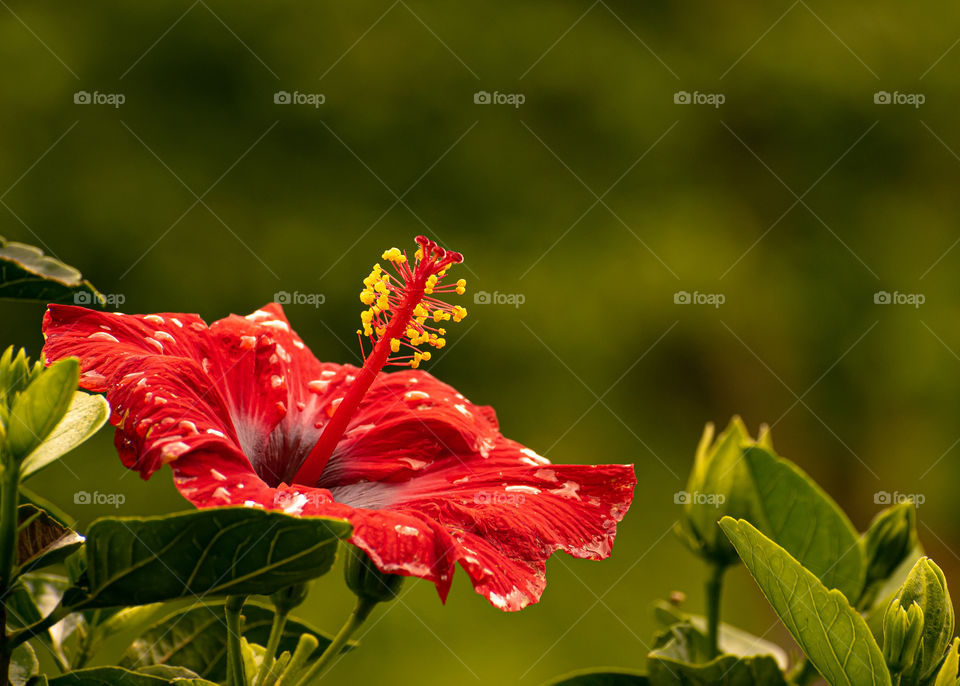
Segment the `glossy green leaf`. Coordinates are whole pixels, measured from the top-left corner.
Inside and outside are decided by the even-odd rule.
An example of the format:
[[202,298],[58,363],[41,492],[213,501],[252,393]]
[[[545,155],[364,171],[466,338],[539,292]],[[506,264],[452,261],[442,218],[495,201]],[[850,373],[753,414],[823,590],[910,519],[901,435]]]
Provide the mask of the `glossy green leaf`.
[[39,672],[39,663],[36,655],[32,647],[27,643],[23,643],[13,650],[10,661],[9,681],[12,686],[25,686],[28,680]]
[[197,678],[191,678],[160,676],[136,672],[119,667],[95,667],[70,672],[49,679],[49,686],[161,686],[173,684],[180,686],[218,686],[212,682]]
[[74,394],[67,412],[42,443],[33,450],[23,461],[21,467],[21,478],[25,479],[58,459],[87,440],[98,431],[109,418],[110,410],[109,405],[103,396],[90,394],[77,390]]
[[891,679],[880,650],[864,620],[851,606],[846,597],[836,589],[827,589],[814,574],[806,569],[785,550],[760,532],[748,522],[724,517],[720,524],[769,602],[808,658],[830,684],[852,686],[890,686]]
[[748,519],[761,531],[787,551],[807,569],[815,574],[826,587],[839,589],[853,604],[859,599],[864,583],[866,568],[865,557],[859,534],[840,507],[814,481],[791,462],[777,456],[762,448],[752,447],[744,452],[744,461],[757,493],[757,506]]
[[[147,629],[126,651],[120,661],[121,666],[136,669],[150,665],[176,665],[192,670],[202,677],[215,681],[223,681],[226,676],[226,642],[227,638],[223,602],[192,607],[172,613]],[[266,604],[248,600],[243,607],[243,635],[249,641],[263,646],[267,643],[273,617],[272,608]],[[286,650],[294,652],[300,635],[305,633],[313,635],[319,644],[312,657],[318,657],[329,644],[331,638],[301,620],[290,618],[286,624],[278,652]]]
[[726,654],[710,657],[707,638],[691,624],[678,624],[670,628],[658,641],[657,647],[648,654],[647,663],[650,681],[655,686],[785,686],[784,674],[773,657],[766,655],[745,656]]
[[643,673],[638,671],[615,668],[602,667],[575,671],[561,676],[544,684],[544,686],[648,686],[650,682],[647,676]]
[[22,572],[58,563],[82,545],[84,539],[74,531],[63,525],[44,511],[31,504],[24,504],[18,508],[18,535],[17,564]]
[[339,539],[350,536],[351,526],[344,521],[315,517],[296,517],[277,512],[243,507],[227,507],[149,518],[103,518],[94,522],[87,533],[86,554],[86,585],[82,594],[73,592],[69,603],[87,608],[149,604],[174,599],[226,595],[268,594],[287,586],[323,575],[333,564]]
[[[731,625],[720,622],[718,629],[718,640],[720,653],[746,657],[764,655],[771,656],[782,670],[786,670],[789,665],[789,659],[785,651],[779,646]],[[658,603],[654,609],[655,618],[667,628],[673,625],[686,622],[693,626],[701,635],[706,636],[706,621],[703,616],[686,614],[666,603]]]
[[79,377],[79,361],[75,358],[66,358],[55,363],[42,372],[25,390],[18,395],[11,408],[9,423],[7,427],[7,450],[18,462],[31,454],[51,433],[64,416],[75,394]]
[[94,305],[103,302],[103,296],[74,268],[52,257],[46,255],[39,249],[30,245],[9,241],[0,236],[0,299],[21,299],[45,302],[62,302]]

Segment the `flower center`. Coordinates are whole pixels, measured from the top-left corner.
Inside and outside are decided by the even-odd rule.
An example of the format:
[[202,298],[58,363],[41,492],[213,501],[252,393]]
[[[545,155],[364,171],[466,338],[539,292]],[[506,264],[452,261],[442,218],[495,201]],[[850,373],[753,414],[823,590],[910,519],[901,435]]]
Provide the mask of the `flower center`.
[[[431,352],[419,350],[423,344],[438,349],[445,345],[445,329],[436,325],[449,320],[459,322],[467,315],[466,309],[458,305],[452,306],[433,297],[434,293],[465,293],[465,280],[461,279],[454,284],[440,285],[450,265],[462,262],[460,253],[447,251],[422,235],[415,238],[419,246],[411,263],[405,252],[393,247],[381,256],[393,270],[393,275],[377,263],[365,281],[359,300],[369,308],[361,313],[362,328],[357,331],[365,360],[350,389],[339,403],[316,443],[293,478],[293,482],[308,485],[316,484],[360,403],[381,369],[387,365],[416,368],[431,357]],[[373,348],[368,355],[364,349],[365,337]]]

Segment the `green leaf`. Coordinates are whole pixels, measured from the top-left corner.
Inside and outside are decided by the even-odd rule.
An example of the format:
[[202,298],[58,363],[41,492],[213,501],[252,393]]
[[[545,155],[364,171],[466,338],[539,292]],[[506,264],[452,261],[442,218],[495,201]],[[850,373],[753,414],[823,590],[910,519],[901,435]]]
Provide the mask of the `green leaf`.
[[827,589],[814,574],[806,569],[784,549],[762,534],[749,521],[724,518],[720,524],[775,611],[809,659],[829,684],[853,686],[890,686],[891,679],[880,650],[864,620],[851,606],[846,597],[836,589]]
[[[747,657],[763,655],[772,656],[782,670],[786,670],[790,664],[787,654],[780,646],[753,635],[736,627],[720,622],[718,629],[719,652],[738,656]],[[706,621],[704,617],[699,615],[690,615],[679,611],[673,606],[666,603],[658,603],[654,609],[655,618],[668,628],[674,625],[686,622],[693,626],[702,636],[706,637]]]
[[744,452],[744,459],[758,496],[756,509],[748,519],[759,529],[818,577],[825,586],[839,590],[853,603],[858,602],[864,583],[867,564],[859,534],[840,507],[814,481],[791,462],[758,447],[751,447]]
[[49,686],[161,686],[173,684],[180,686],[218,686],[212,682],[197,678],[169,677],[140,673],[117,667],[95,667],[71,672],[49,679]]
[[[66,577],[47,573],[32,572],[19,576],[12,588],[7,600],[8,620],[11,627],[19,629],[39,622],[56,608],[70,583]],[[64,645],[82,620],[80,615],[70,615],[62,622],[38,635],[38,639],[42,641],[62,659],[66,661]]]
[[24,686],[30,678],[39,673],[39,663],[36,655],[32,647],[27,643],[23,643],[13,650],[10,662],[9,681],[12,686]]
[[42,372],[17,398],[12,406],[7,431],[7,449],[16,461],[20,461],[30,455],[48,436],[65,415],[76,391],[79,378],[79,361],[75,358],[66,358],[55,363]]
[[333,563],[339,539],[348,537],[353,529],[347,522],[321,517],[296,517],[277,512],[243,507],[227,507],[156,517],[101,518],[95,521],[87,532],[86,555],[86,585],[82,594],[72,593],[69,603],[87,608],[149,604],[180,598],[199,598],[203,596],[265,594],[326,574]]
[[[192,607],[172,613],[150,627],[129,647],[120,660],[120,666],[136,669],[151,665],[173,665],[188,668],[204,678],[219,682],[226,678],[226,653],[227,637],[223,602]],[[272,608],[267,604],[248,600],[243,607],[243,634],[248,641],[262,645],[267,643],[273,618]],[[319,645],[310,658],[317,658],[331,642],[331,638],[313,627],[297,619],[289,618],[283,632],[279,652],[295,650],[300,634],[313,634]]]
[[544,686],[648,686],[650,682],[647,676],[641,672],[623,669],[602,667],[580,670],[563,675],[544,684]]
[[21,466],[21,479],[25,479],[55,461],[87,440],[97,432],[109,418],[110,410],[109,405],[103,396],[90,394],[76,390],[65,415],[41,444],[34,449],[24,460]]
[[63,302],[83,304],[101,304],[104,297],[74,268],[52,257],[46,255],[39,249],[30,245],[9,241],[0,236],[0,299],[21,299],[45,302]]
[[691,624],[673,625],[660,639],[656,648],[649,653],[647,663],[650,681],[655,686],[787,686],[783,674],[775,659],[767,655],[758,655],[750,657],[728,654],[724,654],[711,658],[707,638]]
[[66,527],[42,510],[30,504],[23,504],[18,509],[18,537],[17,564],[22,572],[58,563],[82,545],[84,539],[74,531]]
[[62,525],[69,528],[74,528],[77,521],[49,500],[41,496],[25,486],[21,483],[19,488],[20,494],[20,502],[26,504],[31,504],[38,508],[43,510],[50,516]]

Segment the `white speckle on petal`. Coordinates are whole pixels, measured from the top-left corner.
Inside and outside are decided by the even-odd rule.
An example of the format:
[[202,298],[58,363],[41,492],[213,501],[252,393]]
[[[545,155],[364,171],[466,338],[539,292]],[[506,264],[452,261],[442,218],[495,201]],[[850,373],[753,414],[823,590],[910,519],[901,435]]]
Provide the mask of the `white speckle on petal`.
[[179,424],[180,428],[185,431],[189,434],[199,434],[196,424],[192,421],[188,420],[182,420]]
[[413,536],[419,535],[419,530],[414,527],[400,524],[394,526],[395,531],[396,531],[402,535]]
[[227,489],[221,486],[216,488],[213,493],[213,497],[218,497],[226,500],[230,500],[230,495]]
[[534,451],[528,448],[523,448],[520,452],[535,461],[540,465],[547,465],[551,464],[548,459],[540,455]]
[[240,348],[244,350],[251,350],[255,347],[257,340],[255,336],[240,336]]
[[399,460],[408,464],[412,470],[419,470],[427,466],[428,462],[407,457],[398,458]]
[[227,477],[216,469],[211,468],[210,473],[213,478],[219,481],[226,481]]
[[103,331],[99,331],[94,333],[87,336],[88,339],[93,340],[99,340],[112,342],[117,343],[119,342],[117,338],[110,334]]
[[317,394],[321,394],[326,393],[329,387],[330,382],[325,380],[313,380],[307,383],[307,387],[309,391]]
[[509,492],[522,493],[534,495],[540,494],[540,489],[531,486],[519,485],[511,485],[505,487],[505,491]]
[[279,388],[283,385],[284,381],[284,377],[277,375],[272,375],[270,379],[271,387],[274,388]]
[[154,324],[161,325],[165,323],[165,321],[162,316],[152,314],[144,316],[144,320],[145,320]]
[[185,443],[181,441],[175,441],[164,444],[161,460],[162,464],[168,464],[174,461],[185,452],[189,450],[189,446]]
[[222,438],[227,438],[227,436],[222,432],[216,429],[211,428],[206,430],[206,433],[209,434]]
[[471,413],[467,410],[466,406],[462,404],[455,404],[454,406],[457,411],[464,415],[468,417],[472,417]]
[[171,318],[171,321],[179,328],[183,328],[183,324],[182,323],[179,319],[175,318]]
[[154,336],[157,340],[166,342],[175,343],[174,337],[170,334],[166,332],[161,330],[154,331]]
[[163,353],[164,351],[163,345],[157,340],[151,337],[145,337],[144,339],[146,343],[147,343],[156,349],[159,353]]
[[296,493],[291,503],[283,508],[283,512],[290,514],[301,514],[303,510],[303,506],[309,501],[306,495]]
[[282,361],[289,363],[292,360],[289,354],[282,345],[278,344],[276,346],[276,353]]
[[425,392],[421,391],[408,391],[403,395],[404,399],[408,401],[419,400],[425,400],[430,398],[429,394]]

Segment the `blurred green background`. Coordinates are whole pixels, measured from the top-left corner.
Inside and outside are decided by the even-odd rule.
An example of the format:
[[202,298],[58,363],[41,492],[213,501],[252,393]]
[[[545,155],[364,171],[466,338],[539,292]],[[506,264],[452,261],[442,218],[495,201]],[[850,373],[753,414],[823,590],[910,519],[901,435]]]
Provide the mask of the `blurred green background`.
[[[778,449],[813,475],[865,529],[880,491],[921,494],[921,539],[955,584],[960,584],[956,487],[960,449],[960,324],[957,293],[960,130],[957,126],[958,6],[883,2],[864,8],[820,2],[728,3],[526,2],[481,7],[419,2],[298,3],[290,2],[59,3],[5,0],[0,12],[0,235],[38,245],[77,267],[105,293],[123,296],[125,312],[195,311],[209,320],[254,310],[280,291],[325,295],[324,305],[287,307],[293,325],[321,359],[356,362],[360,281],[383,250],[425,233],[464,253],[470,315],[429,369],[474,401],[496,406],[504,433],[561,462],[634,462],[640,483],[611,559],[601,563],[552,558],[544,600],[518,614],[502,614],[473,593],[461,571],[445,608],[427,582],[412,583],[401,601],[378,612],[362,637],[364,648],[337,664],[327,681],[366,684],[537,683],[554,674],[591,665],[641,666],[651,636],[650,602],[680,588],[699,610],[703,569],[669,532],[681,509],[675,503],[704,423],[740,413],[751,428],[770,422]],[[34,482],[85,524],[108,510],[72,504],[76,490],[125,494],[122,515],[186,509],[164,471],[147,484],[121,467],[106,431]],[[753,584],[740,568],[729,576],[725,617],[756,633],[785,637]],[[340,625],[351,604],[338,573],[317,583],[304,616],[331,631]],[[3,303],[0,340],[39,349],[42,306]],[[879,291],[924,295],[922,306],[874,303]],[[478,291],[524,296],[522,306],[472,303]],[[124,95],[122,106],[74,103],[77,92]],[[478,91],[523,95],[523,105],[474,103]],[[279,91],[324,95],[322,105],[274,103]],[[674,302],[680,292],[723,295],[720,307]],[[875,103],[877,92],[924,95],[923,105]],[[724,95],[722,105],[675,103],[679,92]]]

